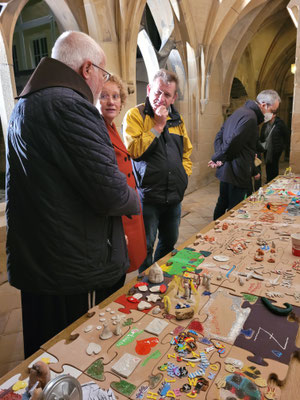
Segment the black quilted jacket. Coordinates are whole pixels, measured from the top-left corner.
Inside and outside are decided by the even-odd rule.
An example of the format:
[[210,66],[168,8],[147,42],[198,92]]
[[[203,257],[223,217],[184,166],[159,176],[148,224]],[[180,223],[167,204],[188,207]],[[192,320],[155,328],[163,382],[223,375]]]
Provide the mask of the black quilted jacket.
[[[271,138],[272,144],[271,149],[270,149],[272,153],[270,158],[272,159],[273,154],[276,158],[283,150],[289,133],[287,128],[283,120],[277,116],[276,117],[272,126]],[[265,143],[266,139],[266,130],[267,124],[263,124],[262,129],[261,127],[260,141]]]
[[92,93],[82,77],[64,64],[49,58],[42,60],[20,97],[11,117],[8,134],[7,173],[7,265],[9,282],[14,286],[24,291],[44,294],[74,294],[114,285],[126,271],[129,265],[121,218],[120,215],[139,214],[139,202],[134,190],[127,186],[125,175],[119,172],[114,153],[103,119],[92,103]]

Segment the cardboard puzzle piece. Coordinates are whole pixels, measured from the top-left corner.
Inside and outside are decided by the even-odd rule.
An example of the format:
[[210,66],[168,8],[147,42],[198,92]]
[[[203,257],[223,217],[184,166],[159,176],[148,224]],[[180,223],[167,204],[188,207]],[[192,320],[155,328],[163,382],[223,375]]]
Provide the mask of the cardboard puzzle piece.
[[[128,295],[124,294],[115,300],[115,302],[123,306],[118,309],[121,312],[125,314],[130,314],[132,310],[139,310],[145,313],[149,313],[153,307],[159,306],[162,310],[163,306],[163,294],[167,291],[169,283],[172,281],[172,277],[164,277],[164,281],[159,284],[154,284],[149,282],[147,275],[144,275],[142,281],[138,282],[129,290]],[[151,308],[140,309],[139,303],[145,302],[151,304]]]
[[225,288],[219,288],[219,290],[212,294],[209,300],[200,312],[200,318],[206,317],[203,323],[203,334],[210,339],[214,339],[221,340],[232,345],[244,324],[250,312],[250,308],[246,308],[242,307],[243,299],[239,297],[231,295]]
[[[138,357],[140,361],[137,368],[132,368],[132,370],[128,372],[128,376],[125,377],[123,373],[119,374],[120,378],[138,387],[144,383],[151,374],[153,369],[160,361],[161,357],[165,355],[170,350],[170,341],[173,336],[173,334],[179,327],[171,322],[155,318],[147,313],[143,318],[132,327],[130,331],[119,340],[111,350],[113,353],[116,348],[117,350],[117,357],[108,364],[104,366],[104,374],[107,372],[112,372],[116,374],[119,369],[120,360],[126,354],[132,357]],[[156,334],[152,331],[153,325],[153,321],[157,321],[159,325],[163,322],[168,323],[162,327],[161,332]],[[123,366],[127,366],[125,362]]]
[[[121,399],[125,394],[128,398],[131,393],[137,389],[137,383],[141,385],[147,380],[147,374],[149,375],[153,367],[161,357],[163,353],[167,351],[170,347],[169,341],[172,336],[172,330],[176,331],[179,327],[169,322],[154,318],[149,315],[144,315],[143,322],[140,321],[132,327],[128,334],[123,336],[114,346],[117,350],[118,356],[112,360],[110,364],[104,364],[101,358],[98,359],[85,370],[85,374],[84,381],[91,379],[95,380],[101,388],[108,388],[110,384],[114,390],[121,394]],[[131,355],[140,359],[138,372],[134,367],[127,378],[120,376],[112,372],[113,367],[117,370],[116,366],[126,353]],[[163,321],[168,325],[161,326],[161,333],[156,336],[152,331],[153,323],[156,319],[160,326]],[[143,329],[149,329],[150,333]],[[162,339],[166,340],[162,344]],[[82,375],[79,379],[83,380]]]
[[[12,377],[1,385],[0,386],[0,391],[3,390],[14,393],[18,395],[22,395],[25,391],[25,390],[28,385],[30,368],[32,367],[32,365],[38,361],[43,361],[48,364],[53,363],[53,364],[58,362],[58,359],[54,357],[50,354],[46,352],[44,352],[39,356],[34,359],[28,366],[28,367],[27,371],[21,374],[17,374]],[[54,374],[52,373],[50,378],[54,377]],[[12,387],[14,387],[14,390],[12,390]],[[0,395],[2,394],[1,392]]]
[[[193,330],[187,329],[172,337],[169,350],[159,361],[153,369],[148,381],[142,383],[131,398],[134,399],[159,399],[163,397],[174,397],[182,399],[197,398],[204,398],[206,392],[218,374],[220,367],[219,363],[211,363],[210,359],[213,353],[219,351],[223,352],[225,347],[224,343],[215,341],[215,344],[201,335],[196,334]],[[231,345],[224,352],[230,351]],[[190,350],[186,352],[187,345]],[[195,340],[191,340],[192,336]]]
[[[185,327],[190,323],[208,301],[211,294],[217,290],[216,285],[211,285],[209,292],[202,284],[203,279],[200,274],[196,274],[192,272],[186,272],[181,276],[175,276],[169,286],[164,298],[164,311],[156,315],[159,318],[163,318],[171,321],[175,324],[180,326]],[[189,315],[190,310],[194,310],[194,314],[189,317],[187,314],[187,319],[180,319],[176,318],[176,313],[178,310],[182,310],[184,315],[185,311]],[[188,279],[192,282],[193,288],[189,287],[185,288],[184,281]]]
[[43,352],[41,355],[36,358],[28,365],[28,369],[30,369],[36,362],[41,361],[45,362],[47,364],[54,364],[58,362],[58,359],[52,355],[46,352]]
[[[21,374],[16,374],[10,378],[2,384],[0,386],[0,390],[7,390],[11,388],[15,383],[22,380],[23,381],[28,382],[28,376],[23,378],[22,379]],[[21,391],[17,391],[17,393],[22,394],[25,390],[25,388],[21,389],[19,390]]]
[[[122,295],[114,301],[117,305],[118,303],[118,311],[124,314],[131,314],[133,310],[134,311],[138,311],[138,302],[134,303],[127,300],[127,299],[129,296],[124,294]],[[145,309],[140,312],[146,313],[149,313],[151,310],[155,305],[153,304],[151,304],[151,308]],[[122,307],[119,306],[121,305]]]
[[220,399],[233,398],[244,399],[251,398],[260,400],[265,398],[264,395],[268,393],[268,399],[276,400],[280,400],[280,389],[271,384],[269,380],[270,375],[274,373],[274,371],[278,371],[280,376],[285,376],[287,371],[284,365],[276,361],[271,360],[268,366],[259,366],[248,361],[249,351],[232,346],[228,355],[224,358],[217,353],[214,353],[210,361],[214,363],[218,363],[220,367],[219,373],[214,382],[210,387],[206,399]]
[[[297,262],[297,257],[293,256],[291,252],[291,245],[286,246],[286,239],[290,240],[289,235],[295,231],[299,230],[300,226],[296,224],[288,227],[283,224],[268,224],[266,223],[256,224],[256,222],[248,221],[241,221],[236,227],[233,234],[229,240],[225,238],[228,233],[220,232],[217,237],[218,241],[218,253],[222,256],[229,257],[228,263],[221,263],[214,260],[215,252],[202,263],[202,267],[209,269],[211,277],[211,283],[228,289],[237,296],[241,296],[245,293],[259,296],[263,296],[274,300],[277,306],[283,307],[284,303],[289,303],[295,305],[300,304],[300,266]],[[242,238],[246,231],[254,236],[245,236],[246,240],[246,248],[241,250],[241,254],[227,249]],[[262,255],[257,256],[257,251],[262,251]],[[212,234],[213,230],[207,233]]]
[[[243,327],[244,331],[251,330],[252,332],[247,337],[242,333],[235,339],[234,346],[242,348],[253,354],[248,356],[249,361],[263,366],[267,366],[271,359],[287,365],[289,364],[292,353],[300,350],[295,346],[295,342],[299,327],[298,322],[290,322],[286,316],[280,316],[273,313],[265,306],[259,298],[254,305],[246,302],[242,305],[243,308],[250,307],[251,311]],[[300,315],[299,309],[295,310],[296,314]]]
[[293,266],[292,260],[287,256],[282,247],[277,246],[276,253],[276,259],[275,263],[268,263],[267,260],[270,249],[265,252],[265,260],[261,262],[254,262],[250,257],[249,262],[244,262],[241,269],[241,265],[233,272],[234,280],[226,280],[222,281],[221,286],[228,289],[237,296],[241,296],[245,293],[266,297],[273,300],[278,307],[283,307],[285,302],[296,305],[300,302],[300,287],[299,274],[297,271],[297,265]]
[[[120,382],[119,377],[115,375],[108,372],[106,372],[105,375],[104,380],[100,382],[95,379],[90,379],[92,378],[84,373],[79,376],[78,381],[79,381],[81,385],[83,385],[92,381],[96,383],[101,389],[106,390],[113,389],[114,394],[116,398],[116,400],[128,400],[128,396],[122,395],[120,391],[116,389],[119,389],[118,385],[114,385],[113,382],[119,383]],[[130,393],[130,387],[124,389],[124,393]],[[111,387],[114,386],[116,387]]]
[[176,253],[169,259],[167,263],[161,266],[165,274],[167,274],[171,276],[176,275],[181,275],[186,271],[190,272],[194,272],[202,266],[200,265],[204,260],[204,256],[200,253],[195,251],[191,248],[184,248]]
[[[51,369],[58,373],[62,373],[62,365],[64,364],[79,367],[82,372],[94,361],[101,357],[105,363],[110,362],[117,354],[112,352],[108,355],[108,350],[119,340],[121,336],[127,333],[131,324],[140,320],[145,315],[139,311],[135,311],[128,316],[122,315],[118,312],[118,304],[112,303],[107,307],[101,309],[97,306],[89,311],[90,318],[72,332],[68,344],[67,340],[62,340],[50,347],[47,351],[58,359],[58,363],[50,364]],[[103,331],[106,322],[108,325],[108,329],[112,332],[116,329],[117,318],[121,319],[119,322],[120,334],[118,337],[113,332],[110,339],[104,340],[99,338]]]
[[[26,374],[19,374],[15,375],[1,385],[0,386],[0,391],[5,390],[15,394],[22,395],[25,391],[28,385],[30,368],[38,361],[42,361],[48,364],[52,363],[53,365],[59,361],[54,357],[50,354],[45,352],[35,359],[28,365],[28,369]],[[63,365],[62,373],[70,375],[76,378],[83,372],[69,365]],[[60,374],[55,373],[50,367],[50,379],[53,379]]]

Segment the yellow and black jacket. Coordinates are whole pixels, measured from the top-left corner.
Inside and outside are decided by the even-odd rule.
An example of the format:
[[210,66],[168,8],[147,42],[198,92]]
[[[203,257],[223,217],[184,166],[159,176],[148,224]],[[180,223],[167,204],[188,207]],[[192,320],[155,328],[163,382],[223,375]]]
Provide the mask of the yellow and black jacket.
[[188,182],[188,177],[192,172],[192,164],[190,157],[192,150],[192,145],[188,137],[184,123],[180,115],[172,105],[170,108],[169,115],[166,126],[161,134],[157,132],[153,129],[154,123],[154,112],[147,97],[145,104],[133,108],[128,111],[124,120],[124,136],[125,144],[133,160],[137,183],[141,198],[144,203],[167,204],[173,204],[181,202]]

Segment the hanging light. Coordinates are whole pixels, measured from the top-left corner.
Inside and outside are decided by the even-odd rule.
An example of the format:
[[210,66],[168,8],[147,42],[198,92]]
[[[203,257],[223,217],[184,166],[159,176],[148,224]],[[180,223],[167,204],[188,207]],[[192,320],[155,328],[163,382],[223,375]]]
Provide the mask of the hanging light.
[[291,73],[294,74],[295,74],[296,70],[296,64],[294,63],[292,64],[291,65]]

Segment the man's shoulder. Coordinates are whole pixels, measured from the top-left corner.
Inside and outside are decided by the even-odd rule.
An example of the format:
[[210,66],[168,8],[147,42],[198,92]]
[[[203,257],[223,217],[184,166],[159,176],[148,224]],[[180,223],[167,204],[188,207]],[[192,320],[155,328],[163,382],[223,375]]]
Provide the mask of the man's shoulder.
[[249,121],[250,122],[256,122],[257,120],[256,114],[254,110],[244,105],[233,112],[233,114],[227,119],[231,122],[232,121],[238,122],[242,124]]
[[28,96],[21,97],[19,101],[24,101],[27,103],[36,103],[41,105],[45,103],[49,105],[49,106],[54,105],[60,106],[60,104],[73,103],[79,106],[82,104],[88,104],[94,108],[94,106],[87,100],[83,96],[73,89],[64,87],[58,87],[51,87],[40,89],[32,93]]
[[55,98],[59,101],[63,101],[75,99],[83,103],[88,103],[92,106],[94,107],[92,103],[91,103],[75,90],[71,88],[65,87],[51,87],[43,89],[42,90],[45,95],[50,97],[51,98]]
[[144,121],[146,117],[146,115],[144,111],[145,107],[145,103],[141,103],[131,108],[126,112],[125,116],[125,120],[127,120],[131,118],[138,119]]

